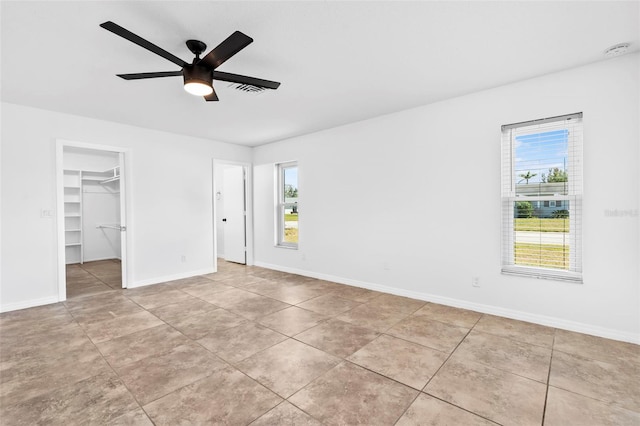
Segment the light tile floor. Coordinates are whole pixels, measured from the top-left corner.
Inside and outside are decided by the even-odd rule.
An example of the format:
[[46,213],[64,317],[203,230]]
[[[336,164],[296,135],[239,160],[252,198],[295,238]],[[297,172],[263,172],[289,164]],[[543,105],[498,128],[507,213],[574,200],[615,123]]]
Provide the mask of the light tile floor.
[[476,425],[640,425],[640,346],[624,343],[264,269],[219,261],[218,273],[129,290],[120,289],[119,262],[103,261],[68,267],[68,301],[0,315],[0,423],[8,425],[56,424],[99,424],[156,425],[192,424],[277,425]]

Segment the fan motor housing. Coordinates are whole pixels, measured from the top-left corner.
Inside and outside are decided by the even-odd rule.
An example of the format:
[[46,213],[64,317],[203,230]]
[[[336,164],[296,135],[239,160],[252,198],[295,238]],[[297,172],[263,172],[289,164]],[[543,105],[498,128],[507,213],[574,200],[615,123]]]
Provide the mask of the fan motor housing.
[[210,86],[213,80],[213,70],[206,67],[195,64],[196,65],[185,65],[183,69],[184,84],[191,82],[201,82],[206,84]]

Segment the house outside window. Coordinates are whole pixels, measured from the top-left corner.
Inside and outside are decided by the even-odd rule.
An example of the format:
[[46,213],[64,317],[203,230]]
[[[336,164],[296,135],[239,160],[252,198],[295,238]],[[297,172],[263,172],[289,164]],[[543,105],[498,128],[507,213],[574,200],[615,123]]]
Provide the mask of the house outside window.
[[502,126],[502,272],[505,273],[582,282],[582,270],[582,113],[568,115]]
[[276,245],[280,247],[293,248],[298,248],[298,217],[299,213],[298,204],[298,166],[297,162],[288,162],[286,163],[276,164],[277,199],[276,206],[276,226],[277,232]]

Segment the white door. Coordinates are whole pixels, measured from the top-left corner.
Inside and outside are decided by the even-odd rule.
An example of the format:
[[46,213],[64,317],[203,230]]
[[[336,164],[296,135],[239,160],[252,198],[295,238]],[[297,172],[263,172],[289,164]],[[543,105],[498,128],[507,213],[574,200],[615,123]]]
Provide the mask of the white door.
[[224,240],[224,258],[228,261],[244,264],[246,263],[245,234],[245,187],[244,170],[243,166],[224,166],[223,197],[224,203],[223,208]]
[[119,184],[120,196],[120,228],[121,260],[121,272],[122,288],[127,288],[127,245],[126,201],[126,176],[124,172],[125,168],[125,163],[124,165],[125,158],[124,153],[120,152],[119,155],[119,166],[120,180]]

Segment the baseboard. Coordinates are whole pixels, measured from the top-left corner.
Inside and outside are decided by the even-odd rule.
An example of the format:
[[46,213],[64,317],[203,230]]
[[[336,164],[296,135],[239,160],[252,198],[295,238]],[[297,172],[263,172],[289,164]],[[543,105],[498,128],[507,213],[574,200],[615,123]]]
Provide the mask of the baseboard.
[[[166,282],[201,275],[209,274],[215,272],[215,268],[211,267],[204,269],[177,274],[153,278],[151,279],[137,281],[127,287],[129,288],[134,288]],[[30,308],[59,302],[58,296],[52,296],[50,297],[42,298],[7,304],[0,305],[0,313]]]
[[640,336],[633,333],[624,332],[573,321],[488,305],[440,296],[432,294],[407,290],[321,273],[276,265],[256,261],[255,266],[271,269],[353,286],[435,303],[503,317],[585,334],[621,341],[640,344]]
[[1,313],[24,309],[45,305],[56,303],[60,302],[59,301],[57,296],[51,296],[49,297],[36,299],[19,302],[1,305],[0,306],[0,311]]
[[144,280],[140,280],[129,283],[128,288],[134,288],[157,284],[180,279],[188,278],[200,275],[210,274],[215,272],[215,267],[210,267],[204,269],[177,274],[170,275],[152,278]]

